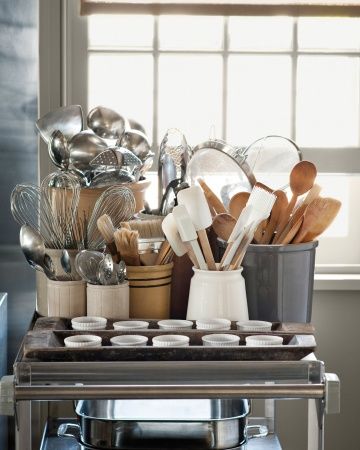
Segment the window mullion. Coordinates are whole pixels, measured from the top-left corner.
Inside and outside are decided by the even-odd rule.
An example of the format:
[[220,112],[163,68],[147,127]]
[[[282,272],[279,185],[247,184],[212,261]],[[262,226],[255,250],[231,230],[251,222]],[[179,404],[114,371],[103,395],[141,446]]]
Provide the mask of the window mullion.
[[228,17],[224,17],[223,38],[223,78],[222,83],[223,87],[222,92],[222,136],[225,141],[227,138],[227,107],[228,93],[227,95],[228,89],[228,68],[229,46]]
[[158,146],[158,119],[159,107],[158,103],[159,99],[159,17],[154,15],[154,23],[153,46],[153,125],[152,140],[153,150],[156,150]]
[[291,97],[291,137],[296,143],[296,120],[297,98],[297,76],[298,54],[298,22],[297,18],[294,19],[293,28],[292,51],[292,71],[291,90],[292,88]]

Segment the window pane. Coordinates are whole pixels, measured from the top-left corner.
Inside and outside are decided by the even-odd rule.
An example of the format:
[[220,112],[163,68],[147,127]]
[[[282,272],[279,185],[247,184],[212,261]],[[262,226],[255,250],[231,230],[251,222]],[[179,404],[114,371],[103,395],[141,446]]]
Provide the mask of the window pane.
[[98,105],[102,105],[113,109],[126,117],[132,118],[136,120],[145,127],[150,140],[152,136],[153,81],[153,63],[152,56],[148,55],[135,55],[89,54],[89,80],[88,91],[89,109]]
[[360,23],[359,19],[351,18],[300,18],[298,24],[298,44],[300,49],[324,50],[337,50],[341,49],[346,50],[356,50],[360,48]]
[[219,49],[222,47],[223,37],[223,18],[214,16],[159,16],[159,33],[160,49],[167,49],[202,50]]
[[221,137],[222,109],[222,60],[220,56],[196,55],[161,55],[159,62],[159,140],[163,136],[167,129],[173,127],[180,128],[185,134],[190,144],[196,144],[209,138],[210,128],[215,127],[216,136]]
[[292,33],[293,19],[286,17],[231,17],[229,20],[229,37],[231,50],[243,49],[252,50],[285,50],[290,49],[292,41]]
[[256,139],[269,134],[278,134],[286,136],[290,136],[291,76],[291,59],[286,56],[230,56],[229,60],[228,93],[228,109],[227,113],[228,125],[227,136],[230,142],[237,145],[247,145]]
[[314,147],[327,147],[358,146],[359,106],[359,62],[357,58],[337,57],[325,57],[301,56],[298,62],[297,116],[297,141],[300,145]]
[[90,47],[105,47],[109,48],[124,47],[132,48],[145,47],[151,47],[153,38],[154,18],[149,15],[90,15],[88,18],[88,39]]

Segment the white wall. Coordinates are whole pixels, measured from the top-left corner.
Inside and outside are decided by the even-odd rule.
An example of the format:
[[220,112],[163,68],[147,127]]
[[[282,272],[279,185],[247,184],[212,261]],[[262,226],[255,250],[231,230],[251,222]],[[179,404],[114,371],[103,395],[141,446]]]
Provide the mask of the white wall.
[[[341,414],[325,416],[325,450],[360,450],[360,439],[358,433],[360,414],[359,410],[360,398],[360,296],[358,291],[318,291],[314,293],[313,312],[313,323],[316,329],[316,338],[318,346],[317,357],[325,362],[326,371],[336,373],[341,379]],[[278,429],[284,450],[306,450],[307,417],[306,419],[307,406],[305,401],[280,401],[278,408]]]

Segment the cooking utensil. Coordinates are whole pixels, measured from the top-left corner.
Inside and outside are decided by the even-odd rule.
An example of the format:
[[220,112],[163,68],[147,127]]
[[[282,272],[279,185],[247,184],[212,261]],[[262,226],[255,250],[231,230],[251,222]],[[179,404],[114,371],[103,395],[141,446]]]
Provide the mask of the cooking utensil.
[[146,135],[140,131],[136,130],[126,130],[118,142],[118,146],[124,147],[131,151],[138,157],[139,157],[143,162],[148,155],[151,147],[148,139]]
[[256,181],[245,159],[240,150],[220,140],[210,140],[196,146],[193,150],[192,157],[187,167],[186,177],[190,185],[195,184],[198,178],[202,178],[208,187],[213,191],[215,195],[221,199],[227,209],[229,196],[227,194],[223,197],[220,195],[224,193],[223,186],[231,186],[232,192],[243,191],[250,192]]
[[[304,205],[308,205],[316,198],[318,198],[320,193],[322,189],[318,184],[314,184],[313,186],[308,192],[306,196],[300,204],[299,206]],[[296,205],[296,209],[298,206],[299,205]]]
[[198,267],[198,263],[194,254],[191,247],[187,246],[181,239],[173,213],[169,213],[162,222],[162,228],[165,235],[172,249],[179,258],[187,253],[191,261],[195,267]]
[[313,186],[317,173],[316,168],[314,164],[308,161],[301,161],[295,165],[290,174],[290,186],[292,193],[292,197],[288,205],[281,222],[277,225],[276,232],[277,234],[274,239],[274,243],[277,243],[277,239],[281,234],[285,227],[293,210],[297,200],[298,196],[303,194],[310,190]]
[[121,147],[120,148],[114,147],[115,148],[110,148],[102,152],[97,156],[90,162],[90,166],[98,170],[121,169],[128,172],[129,175],[132,175],[139,171],[143,164],[141,160],[129,150],[125,148]]
[[260,244],[269,244],[271,241],[276,228],[279,223],[283,219],[282,215],[286,213],[287,205],[288,207],[288,202],[287,197],[284,191],[280,190],[274,192],[276,199],[274,205],[272,209],[269,221],[266,227],[263,235],[260,241]]
[[64,248],[77,248],[79,237],[74,232],[78,229],[74,225],[77,219],[77,212],[80,196],[80,185],[78,179],[73,175],[64,171],[59,171],[50,174],[44,178],[41,183],[40,188],[42,199],[46,198],[51,208],[55,229],[59,230],[61,242]]
[[210,209],[214,210],[216,214],[228,213],[225,207],[221,201],[209,187],[206,183],[202,178],[198,178],[197,181],[203,190],[207,201],[209,205]]
[[227,242],[234,228],[236,223],[236,219],[232,216],[230,214],[224,213],[223,214],[219,214],[214,217],[213,220],[212,226],[217,236],[221,239]]
[[58,167],[62,169],[68,169],[70,161],[70,153],[67,141],[65,137],[61,131],[55,130],[51,135],[48,144],[48,151],[50,158],[54,164]]
[[88,127],[93,130],[96,135],[104,139],[117,139],[121,137],[125,130],[125,120],[122,116],[112,109],[101,106],[97,106],[88,113],[87,120]]
[[191,157],[191,150],[183,133],[179,130],[175,128],[168,129],[160,145],[158,167],[159,185],[162,189],[159,189],[159,195],[163,195],[167,187],[172,180],[178,179],[184,181],[186,173],[186,169]]
[[112,256],[117,260],[117,251],[116,246],[114,242],[114,233],[116,229],[113,224],[111,219],[107,214],[103,214],[105,215],[100,216],[97,221],[97,226],[100,233],[104,239],[106,243],[108,249]]
[[197,233],[206,262],[210,270],[217,270],[211,248],[209,242],[206,230],[208,228],[212,225],[212,218],[204,192],[200,186],[194,186],[180,191],[177,197],[179,205],[184,205],[189,215]]
[[126,265],[124,261],[122,260],[118,263],[120,264],[115,265],[115,270],[118,284],[121,284],[125,283],[127,275]]
[[62,107],[48,113],[36,121],[35,125],[41,136],[46,143],[49,143],[52,134],[55,130],[59,130],[67,140],[83,130],[83,117],[81,105],[71,105],[69,106]]
[[30,226],[26,225],[23,225],[20,230],[20,242],[21,248],[29,264],[34,268],[39,271],[43,272],[48,278],[52,280],[56,280],[54,268],[52,264],[51,258],[47,255],[45,260],[45,247],[44,242],[40,234]]
[[240,192],[236,194],[230,199],[229,207],[229,211],[230,215],[236,219],[240,216],[241,212],[244,208],[249,198],[250,194],[251,193],[245,192]]
[[68,251],[65,249],[63,249],[61,255],[60,260],[61,266],[65,273],[71,275],[72,270],[70,257]]
[[100,282],[100,284],[104,285],[108,285],[111,284],[111,280],[113,275],[113,271],[114,267],[112,258],[110,254],[105,254],[98,267],[98,278]]
[[28,184],[17,184],[11,193],[10,202],[12,215],[17,223],[21,225],[28,225],[38,232],[42,238],[47,248],[62,248],[63,244],[61,231],[56,225],[55,220],[51,206],[47,197],[42,196],[39,186]]
[[75,260],[75,266],[76,270],[84,280],[91,284],[99,284],[98,275],[98,271],[99,265],[103,259],[104,256],[101,252],[85,250],[82,250],[76,255]]
[[86,130],[74,135],[68,142],[68,146],[70,153],[70,164],[80,171],[85,172],[91,170],[92,168],[90,164],[91,161],[102,152],[108,148],[106,141],[105,141],[95,134],[90,130]]
[[138,248],[138,243],[139,235],[138,231],[130,230],[124,229],[126,228],[122,228],[115,231],[114,236],[116,248],[125,264],[131,266],[140,266],[141,264]]
[[241,262],[247,247],[251,242],[254,236],[256,230],[261,221],[267,219],[270,214],[271,210],[276,199],[275,195],[257,186],[255,186],[250,196],[246,206],[240,215],[233,232],[236,238],[231,245],[229,251],[225,253],[223,260],[221,262],[221,269],[229,269],[231,266],[236,269]]
[[92,249],[96,249],[101,248],[104,244],[104,239],[100,234],[97,227],[97,222],[98,218],[105,214],[109,216],[115,228],[119,227],[121,222],[129,220],[135,213],[135,199],[131,190],[124,186],[112,186],[104,191],[96,202],[87,227],[87,248]]
[[[247,425],[246,417],[250,410],[248,400],[238,399],[218,399],[214,400],[204,399],[164,399],[147,400],[112,400],[80,401],[76,407],[76,413],[80,424],[61,424],[58,430],[58,435],[63,436],[76,436],[81,435],[83,444],[88,445],[93,448],[120,449],[131,448],[135,450],[155,447],[159,449],[171,448],[178,450],[186,448],[192,450],[215,450],[229,448],[237,448],[246,442],[248,434],[253,427]],[[266,435],[266,427],[257,427],[257,431]],[[76,430],[73,435],[68,432],[71,428]]]
[[303,217],[308,205],[301,205],[294,211],[284,229],[282,233],[277,238],[277,245],[284,245],[291,242],[291,241],[295,236],[301,225]]
[[91,188],[100,188],[109,187],[115,184],[130,183],[135,181],[135,178],[127,172],[123,170],[118,171],[114,170],[112,171],[102,172],[98,174],[92,179],[91,184]]
[[176,224],[178,230],[182,241],[189,244],[192,249],[199,267],[202,270],[207,270],[208,268],[198,242],[196,230],[185,206],[183,205],[177,205],[173,210],[173,214]]
[[145,128],[138,122],[136,120],[127,118],[126,130],[130,129],[131,130],[136,130],[140,131],[146,135],[147,134]]
[[341,206],[341,202],[332,198],[317,198],[308,205],[305,213],[303,222],[293,242],[293,243],[310,242],[314,240],[328,228],[335,218],[338,213]]
[[247,147],[243,152],[247,163],[251,169],[257,181],[275,186],[279,189],[282,186],[287,182],[288,174],[293,168],[302,158],[301,151],[294,141],[288,138],[276,135],[270,135],[258,139]]

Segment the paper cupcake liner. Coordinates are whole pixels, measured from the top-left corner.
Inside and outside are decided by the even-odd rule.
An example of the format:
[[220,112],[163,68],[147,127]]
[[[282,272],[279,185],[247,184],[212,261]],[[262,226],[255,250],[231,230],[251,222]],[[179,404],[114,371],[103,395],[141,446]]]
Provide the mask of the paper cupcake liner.
[[107,320],[106,318],[101,317],[81,316],[83,317],[78,317],[74,318],[71,320],[72,328],[75,330],[97,330],[104,329],[106,328]]
[[231,346],[238,346],[240,341],[240,337],[236,335],[228,334],[209,334],[211,335],[206,335],[202,337],[203,345],[206,346],[226,347]]
[[276,346],[283,345],[283,337],[279,336],[263,335],[255,335],[251,336],[247,336],[245,339],[247,347],[248,346]]
[[260,331],[264,332],[271,331],[272,326],[271,322],[264,321],[250,320],[248,321],[241,321],[236,322],[237,328],[240,331]]
[[227,319],[213,318],[215,319],[207,319],[197,320],[196,323],[196,328],[202,330],[216,330],[223,331],[230,330],[231,328],[231,321]]
[[141,347],[146,346],[148,341],[148,337],[140,335],[123,335],[121,336],[116,336],[111,338],[110,341],[113,346],[130,347]]
[[162,320],[158,322],[159,329],[170,330],[190,329],[194,326],[192,321],[184,320]]
[[91,347],[101,347],[102,343],[102,338],[98,336],[92,335],[73,335],[75,336],[70,336],[64,339],[64,343],[66,347],[78,348]]
[[189,346],[190,339],[188,336],[180,335],[159,335],[161,336],[156,336],[152,338],[152,343],[154,347],[180,347]]
[[144,330],[149,328],[149,322],[145,321],[119,321],[113,323],[113,326],[115,330]]

